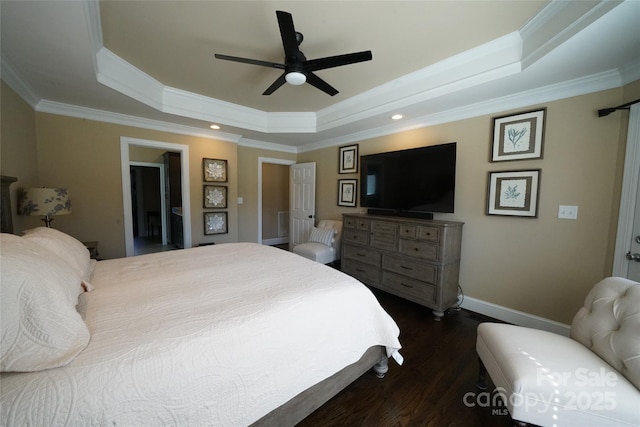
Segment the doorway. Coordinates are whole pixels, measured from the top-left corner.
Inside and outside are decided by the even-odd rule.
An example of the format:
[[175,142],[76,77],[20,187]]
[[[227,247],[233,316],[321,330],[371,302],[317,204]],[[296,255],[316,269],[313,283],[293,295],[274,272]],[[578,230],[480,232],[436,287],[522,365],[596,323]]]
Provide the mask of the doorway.
[[165,213],[166,201],[164,197],[165,169],[162,163],[132,162],[130,164],[133,232],[134,238],[134,254],[139,255],[175,249],[172,245],[168,244],[168,237],[167,217]]
[[[258,220],[258,231],[257,242],[260,244],[277,244],[277,242],[285,239],[277,239],[271,240],[270,238],[264,239],[263,234],[264,227],[263,224],[263,220],[274,215],[270,212],[264,212],[269,204],[264,197],[269,195],[268,182],[264,182],[263,177],[263,170],[266,164],[271,165],[279,165],[288,169],[292,165],[296,163],[296,161],[273,158],[258,157],[258,162]],[[289,234],[288,225],[287,224],[286,237],[288,242]],[[275,221],[278,221],[277,217],[278,215],[276,210]],[[287,200],[289,200],[289,194],[286,194]],[[280,218],[284,215],[280,214]]]
[[186,145],[163,142],[138,139],[125,137],[121,137],[121,142],[120,140],[123,205],[124,238],[125,242],[125,253],[127,257],[135,255],[133,218],[132,213],[133,209],[132,202],[130,161],[130,147],[143,147],[152,148],[179,153],[181,169],[180,173],[182,202],[181,211],[181,225],[180,230],[182,235],[184,248],[190,248],[192,245],[191,230],[191,225],[189,179],[189,147]]

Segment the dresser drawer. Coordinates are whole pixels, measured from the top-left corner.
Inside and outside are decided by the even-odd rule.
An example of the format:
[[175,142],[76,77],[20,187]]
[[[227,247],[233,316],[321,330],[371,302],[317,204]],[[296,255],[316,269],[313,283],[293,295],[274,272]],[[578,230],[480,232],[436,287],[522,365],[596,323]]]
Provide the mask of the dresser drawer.
[[440,234],[441,230],[440,228],[425,226],[417,226],[417,238],[420,239],[429,241],[434,242],[440,242]]
[[439,260],[439,246],[428,242],[416,240],[399,239],[399,253],[418,258],[435,261]]
[[428,264],[424,262],[411,260],[404,256],[387,255],[385,254],[383,258],[383,269],[388,270],[415,279],[431,283],[437,283],[437,276],[438,270],[436,266]]
[[343,247],[343,251],[342,255],[343,259],[347,258],[369,264],[376,266],[377,269],[380,264],[381,256],[380,252],[361,246],[354,246],[345,244]]
[[380,286],[380,270],[376,267],[349,259],[344,257],[341,261],[341,268],[343,272],[357,279],[366,284],[377,287]]
[[342,238],[344,242],[357,243],[357,244],[366,245],[369,243],[369,233],[366,231],[361,231],[350,229],[344,229],[343,232]]
[[389,289],[389,292],[393,293],[399,296],[404,296],[408,299],[421,303],[424,303],[432,305],[435,303],[436,291],[436,287],[420,281],[388,272],[383,272],[383,285],[384,289]]
[[399,235],[400,237],[411,238],[415,238],[416,236],[417,230],[417,226],[413,224],[401,224],[399,230]]
[[357,219],[352,217],[344,217],[343,220],[343,224],[344,228],[354,228],[355,230],[357,223]]
[[357,219],[356,222],[356,227],[358,230],[369,231],[370,227],[370,222],[372,221],[361,219]]

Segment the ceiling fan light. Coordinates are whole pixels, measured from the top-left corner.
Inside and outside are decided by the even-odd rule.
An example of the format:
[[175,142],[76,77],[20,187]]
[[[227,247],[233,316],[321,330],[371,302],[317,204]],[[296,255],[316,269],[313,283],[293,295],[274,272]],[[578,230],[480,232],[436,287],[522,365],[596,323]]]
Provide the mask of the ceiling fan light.
[[301,85],[305,83],[306,81],[306,75],[300,72],[294,71],[295,72],[290,72],[286,74],[285,78],[288,83],[292,85]]

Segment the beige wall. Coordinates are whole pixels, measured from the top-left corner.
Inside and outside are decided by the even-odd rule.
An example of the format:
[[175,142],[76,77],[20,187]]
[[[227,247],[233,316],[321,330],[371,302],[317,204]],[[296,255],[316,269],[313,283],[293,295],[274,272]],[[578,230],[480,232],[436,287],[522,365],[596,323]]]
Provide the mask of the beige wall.
[[238,184],[238,195],[243,198],[243,204],[238,205],[238,219],[240,226],[238,233],[238,237],[239,241],[248,242],[257,242],[259,237],[258,232],[258,170],[259,158],[272,159],[284,161],[296,161],[297,154],[279,152],[251,147],[238,146],[238,167],[241,172]]
[[[623,90],[617,89],[519,109],[515,112],[547,107],[544,159],[537,160],[491,163],[489,157],[491,142],[492,117],[512,113],[509,111],[410,131],[358,142],[360,155],[457,141],[458,145],[456,203],[455,214],[436,214],[436,218],[465,221],[460,283],[467,296],[569,324],[591,286],[611,271],[611,259],[619,199],[619,159],[625,148],[618,136],[624,112],[597,119],[596,109],[621,104]],[[486,216],[486,192],[488,171],[535,169],[542,169],[538,219]],[[337,207],[337,179],[359,177],[355,175],[338,175],[337,170],[338,146],[301,154],[298,161],[317,161],[317,218],[339,218],[342,213],[363,210]],[[577,221],[557,219],[558,205],[576,205],[580,207]]]
[[[37,162],[41,185],[64,186],[70,190],[74,214],[56,218],[53,226],[81,240],[96,240],[100,242],[99,251],[102,258],[112,258],[124,256],[124,236],[120,152],[120,137],[126,137],[185,145],[189,147],[192,241],[193,245],[205,242],[233,242],[238,240],[237,204],[231,203],[229,207],[229,234],[207,236],[203,235],[203,190],[202,157],[227,159],[229,164],[229,201],[237,198],[237,155],[236,144],[202,138],[161,132],[36,112]],[[36,218],[28,218],[24,228],[39,225]],[[20,171],[15,171],[18,176],[22,175]]]
[[[39,181],[37,160],[37,151],[35,119],[35,113],[32,108],[19,97],[5,82],[1,81],[0,93],[1,97],[0,109],[1,113],[0,128],[0,174],[19,178],[11,186],[11,201],[13,209],[13,225],[15,230],[23,230],[32,218],[15,215],[17,204],[17,189],[43,185]],[[43,225],[43,222],[36,221],[36,225]]]
[[[640,81],[623,88],[522,108],[518,112],[546,106],[547,112],[544,159],[513,162],[489,163],[492,118],[508,111],[358,142],[360,154],[364,154],[458,141],[458,157],[456,213],[437,217],[465,221],[460,283],[467,296],[568,324],[592,284],[611,273],[628,112],[621,111],[604,118],[597,118],[596,109],[620,104],[640,97]],[[338,146],[297,155],[241,146],[224,142],[34,112],[3,84],[2,90],[2,174],[18,176],[25,185],[64,185],[69,186],[74,205],[73,215],[56,219],[55,226],[83,240],[100,240],[101,253],[107,257],[123,256],[124,252],[119,152],[119,137],[123,136],[190,145],[190,181],[194,245],[207,240],[202,232],[202,157],[228,158],[230,167],[229,195],[230,234],[210,239],[214,241],[258,241],[258,158],[263,157],[303,162],[314,161],[317,165],[317,218],[340,218],[342,213],[362,210],[337,207],[337,179],[358,178],[356,174],[342,175],[337,174]],[[540,210],[538,219],[485,216],[487,172],[524,169],[541,168]],[[559,204],[579,205],[578,220],[557,220]],[[35,218],[21,218],[36,225],[42,224]],[[237,196],[243,196],[244,204],[236,205]]]

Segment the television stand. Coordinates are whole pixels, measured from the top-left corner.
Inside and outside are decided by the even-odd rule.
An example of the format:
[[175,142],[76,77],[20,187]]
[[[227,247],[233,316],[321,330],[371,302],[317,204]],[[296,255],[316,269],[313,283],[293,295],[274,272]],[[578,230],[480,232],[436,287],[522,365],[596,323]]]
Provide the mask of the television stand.
[[420,219],[433,220],[434,214],[430,212],[406,211],[402,211],[379,209],[374,209],[368,209],[367,211],[368,215],[373,215],[388,216],[408,218],[415,218]]
[[366,284],[430,308],[436,320],[440,320],[447,309],[458,304],[458,285],[463,222],[429,220],[413,218],[356,214],[343,214],[342,255],[341,270]]

